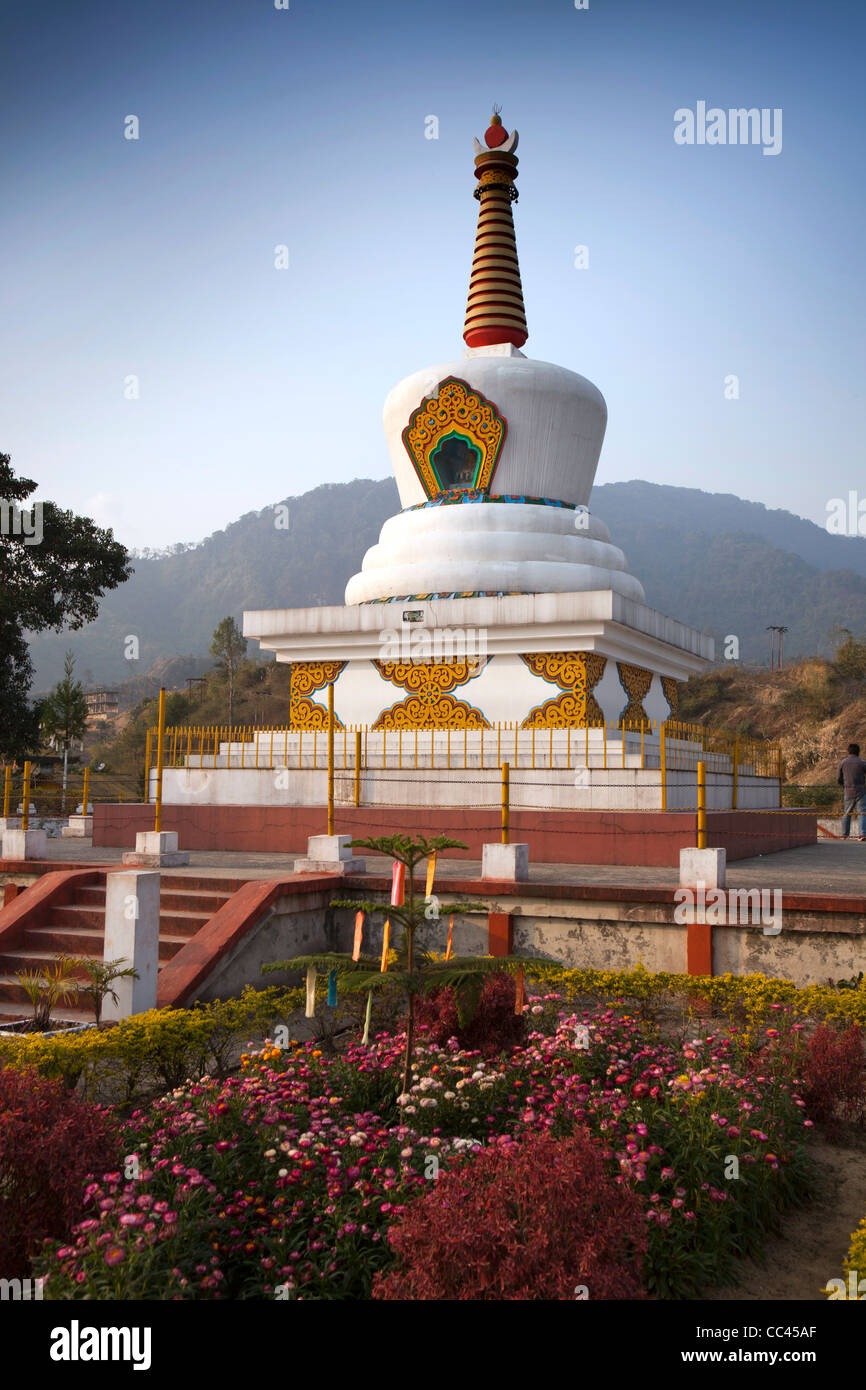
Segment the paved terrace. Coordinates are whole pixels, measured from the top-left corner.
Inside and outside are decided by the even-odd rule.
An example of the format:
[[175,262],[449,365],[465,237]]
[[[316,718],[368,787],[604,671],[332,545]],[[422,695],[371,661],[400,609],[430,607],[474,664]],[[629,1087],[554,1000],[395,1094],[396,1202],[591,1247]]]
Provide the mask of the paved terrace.
[[[763,888],[793,893],[852,895],[866,899],[866,842],[821,840],[815,844],[736,861],[728,866],[727,885],[733,888]],[[678,869],[671,867],[530,863],[529,878],[535,884],[671,888],[678,886]],[[284,854],[239,852],[191,851],[189,868],[171,868],[171,875],[200,875],[204,868],[211,877],[254,879],[284,878],[294,873],[294,860],[307,854],[305,845]],[[39,862],[47,868],[78,865],[119,865],[123,850],[92,846],[88,841],[48,840],[48,859]],[[437,864],[437,880],[479,880],[481,869],[480,861],[448,859],[443,856]],[[379,856],[367,855],[368,868],[376,878],[386,871],[386,862]],[[36,864],[21,866],[0,859],[0,873],[33,872]]]

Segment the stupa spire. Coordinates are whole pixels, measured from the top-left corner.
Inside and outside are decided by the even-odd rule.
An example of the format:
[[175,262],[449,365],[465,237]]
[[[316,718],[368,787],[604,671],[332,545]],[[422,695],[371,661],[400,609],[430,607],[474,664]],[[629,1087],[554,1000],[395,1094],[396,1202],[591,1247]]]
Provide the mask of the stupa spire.
[[517,130],[509,134],[503,126],[498,110],[494,109],[491,123],[485,134],[485,145],[474,139],[477,185],[474,194],[480,204],[463,337],[468,346],[474,348],[509,342],[519,349],[528,338],[511,205],[519,197],[515,186],[518,160],[515,153],[518,141]]

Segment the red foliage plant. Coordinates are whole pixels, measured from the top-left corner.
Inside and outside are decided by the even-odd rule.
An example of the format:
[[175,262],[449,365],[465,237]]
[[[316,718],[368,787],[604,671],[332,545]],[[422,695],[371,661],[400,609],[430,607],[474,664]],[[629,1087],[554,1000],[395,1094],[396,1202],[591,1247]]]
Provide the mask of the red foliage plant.
[[424,1041],[443,1046],[454,1036],[463,1048],[481,1051],[483,1055],[490,1056],[518,1045],[524,1037],[524,1021],[522,1015],[515,1014],[515,979],[505,971],[498,971],[485,979],[476,1011],[471,1021],[462,1028],[459,1023],[455,995],[451,988],[439,989],[417,997],[415,1008],[416,1028],[424,1030]]
[[50,1081],[29,1070],[0,1067],[0,1278],[29,1277],[29,1257],[37,1253],[44,1238],[64,1238],[78,1219],[83,1219],[83,1196],[87,1178],[118,1166],[119,1143],[109,1113],[67,1092],[60,1082]]
[[441,1175],[428,1195],[410,1204],[389,1232],[389,1243],[398,1256],[397,1266],[376,1276],[372,1297],[384,1300],[604,1300],[645,1298],[641,1265],[646,1245],[645,1209],[637,1196],[623,1183],[608,1175],[602,1155],[585,1128],[579,1127],[569,1136],[559,1139],[540,1133],[506,1145],[495,1143]]
[[806,1046],[803,1067],[803,1099],[810,1117],[825,1127],[829,1138],[838,1137],[842,1122],[856,1123],[862,1121],[866,1112],[866,1061],[864,1057],[862,1032],[856,1024],[840,1033],[828,1025],[817,1027]]

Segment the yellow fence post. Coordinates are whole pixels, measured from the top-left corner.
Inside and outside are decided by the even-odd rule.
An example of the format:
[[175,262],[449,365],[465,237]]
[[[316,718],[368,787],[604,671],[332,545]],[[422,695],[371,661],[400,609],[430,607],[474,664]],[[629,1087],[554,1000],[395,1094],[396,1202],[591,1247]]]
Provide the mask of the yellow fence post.
[[659,726],[659,747],[661,782],[661,811],[667,811],[667,785],[666,781],[667,761],[666,736],[666,726],[663,721]]
[[3,814],[4,818],[10,817],[10,803],[12,787],[12,774],[11,765],[7,763],[5,768],[4,785]]
[[90,775],[90,768],[85,766],[83,780],[82,805],[82,814],[86,816],[88,813],[89,787]]
[[510,822],[510,768],[508,762],[503,762],[501,768],[501,844],[509,844]]
[[22,828],[25,832],[29,827],[30,784],[31,774],[31,761],[25,761],[23,771],[22,812]]
[[158,713],[157,748],[157,773],[154,828],[156,832],[161,831],[162,794],[165,724],[165,688],[161,688],[159,694]]
[[145,775],[145,802],[149,801],[149,776],[152,759],[152,729],[148,729],[146,736]]
[[360,777],[361,763],[361,733],[358,729],[355,734],[355,756],[354,779],[354,804],[356,807],[360,806],[360,791],[361,781]]
[[333,681],[328,685],[328,731],[327,754],[328,760],[327,775],[328,779],[327,802],[327,834],[331,837],[334,833],[334,694]]
[[697,821],[697,849],[706,849],[707,845],[706,796],[706,762],[702,759],[697,766],[697,800],[698,804]]

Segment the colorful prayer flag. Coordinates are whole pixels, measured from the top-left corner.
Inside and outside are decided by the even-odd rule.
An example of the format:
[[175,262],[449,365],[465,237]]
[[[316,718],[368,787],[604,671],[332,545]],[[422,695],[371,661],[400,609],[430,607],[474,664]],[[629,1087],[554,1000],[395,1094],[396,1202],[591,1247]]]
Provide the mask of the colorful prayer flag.
[[390,920],[386,919],[384,926],[382,952],[380,970],[381,974],[387,972],[387,963],[390,941]]
[[518,970],[516,980],[515,1014],[522,1015],[524,1004],[524,967],[521,965]]
[[397,906],[402,905],[404,898],[405,876],[406,867],[403,863],[395,861],[393,869],[392,880],[391,905]]

